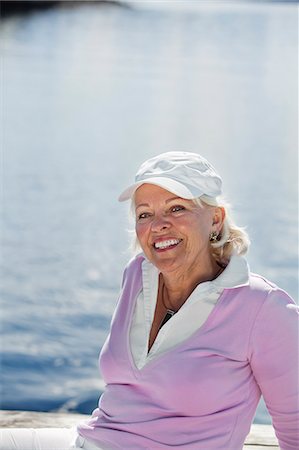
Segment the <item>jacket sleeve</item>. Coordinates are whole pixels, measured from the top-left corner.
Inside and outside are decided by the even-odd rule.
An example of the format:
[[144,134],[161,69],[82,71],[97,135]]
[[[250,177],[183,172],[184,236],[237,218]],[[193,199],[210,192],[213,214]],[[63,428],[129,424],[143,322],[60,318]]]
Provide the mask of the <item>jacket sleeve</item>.
[[251,367],[256,380],[259,386],[269,412],[272,418],[273,424],[281,450],[299,450],[299,398],[298,394],[299,376],[298,360],[299,350],[298,340],[299,336],[298,329],[298,311],[293,301],[285,292],[275,288],[268,295],[257,317],[252,333],[250,345],[251,349]]

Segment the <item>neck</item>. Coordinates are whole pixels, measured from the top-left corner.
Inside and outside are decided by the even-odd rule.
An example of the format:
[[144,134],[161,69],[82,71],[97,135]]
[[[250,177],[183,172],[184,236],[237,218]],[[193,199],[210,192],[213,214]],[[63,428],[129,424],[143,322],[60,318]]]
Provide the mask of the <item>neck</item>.
[[161,289],[163,297],[163,303],[166,308],[176,312],[184,303],[198,285],[206,281],[210,281],[218,277],[223,270],[223,267],[219,266],[215,260],[210,267],[199,271],[191,271],[180,274],[170,273],[172,274],[162,273],[160,275]]

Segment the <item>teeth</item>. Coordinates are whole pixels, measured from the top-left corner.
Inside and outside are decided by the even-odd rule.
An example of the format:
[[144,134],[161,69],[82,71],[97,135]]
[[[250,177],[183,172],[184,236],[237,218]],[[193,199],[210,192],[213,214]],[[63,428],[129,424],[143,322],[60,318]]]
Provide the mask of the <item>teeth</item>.
[[180,240],[174,239],[168,239],[170,240],[161,241],[154,244],[154,247],[158,249],[164,249],[171,246],[176,245],[180,242]]

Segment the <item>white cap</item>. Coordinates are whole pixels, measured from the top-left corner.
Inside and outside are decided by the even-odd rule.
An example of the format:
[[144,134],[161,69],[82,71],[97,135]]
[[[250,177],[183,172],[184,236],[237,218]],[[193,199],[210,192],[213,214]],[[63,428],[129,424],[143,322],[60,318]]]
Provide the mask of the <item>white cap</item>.
[[164,153],[145,161],[140,167],[135,177],[135,183],[123,191],[119,198],[120,202],[130,199],[138,188],[143,184],[147,183],[157,185],[185,199],[192,199],[200,197],[204,195],[214,198],[221,194],[222,181],[212,165],[204,158],[198,154],[194,153],[178,151]]

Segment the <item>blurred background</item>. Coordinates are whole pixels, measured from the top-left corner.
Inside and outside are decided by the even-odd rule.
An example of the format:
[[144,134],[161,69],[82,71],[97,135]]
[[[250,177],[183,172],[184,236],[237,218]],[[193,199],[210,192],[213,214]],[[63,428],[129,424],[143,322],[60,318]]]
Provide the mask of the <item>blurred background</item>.
[[[298,31],[296,2],[224,1],[202,0],[140,1],[54,2],[1,2],[2,16],[0,33],[2,70],[1,131],[2,165],[1,266],[2,336],[1,347],[1,409],[58,410],[90,413],[96,406],[103,384],[97,366],[97,357],[108,331],[110,320],[117,298],[123,267],[130,257],[128,230],[131,226],[126,205],[117,203],[118,194],[132,180],[136,170],[142,161],[163,151],[182,150],[199,152],[210,160],[223,177],[226,196],[232,205],[237,223],[247,228],[253,242],[248,258],[252,271],[261,273],[297,298],[297,225],[297,124],[298,114],[297,71]],[[265,406],[261,403],[254,421],[261,423],[271,422]]]

